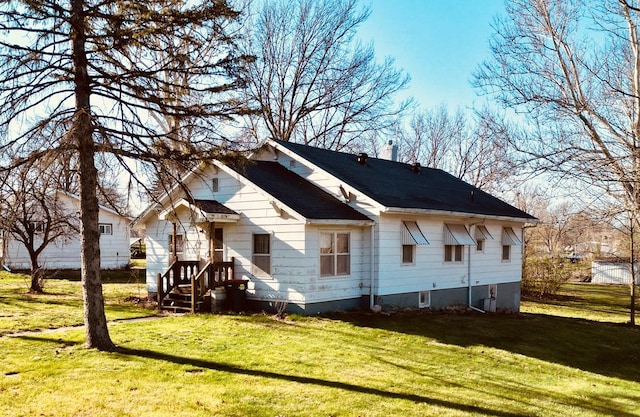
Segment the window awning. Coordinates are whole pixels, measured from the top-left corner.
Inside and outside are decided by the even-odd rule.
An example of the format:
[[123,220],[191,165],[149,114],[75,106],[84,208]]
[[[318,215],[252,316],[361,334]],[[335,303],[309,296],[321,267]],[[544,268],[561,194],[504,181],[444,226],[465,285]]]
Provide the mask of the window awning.
[[403,221],[404,227],[403,226],[402,245],[430,245],[426,238],[423,234],[415,221]]
[[445,224],[445,234],[444,239],[445,245],[476,245],[475,240],[471,236],[465,226],[461,224]]
[[522,243],[512,228],[513,227],[503,227],[502,238],[502,245],[509,246],[516,245],[514,246],[521,245],[522,245]]
[[478,225],[476,226],[475,235],[475,239],[478,240],[493,240],[492,236],[488,231],[486,227],[482,225]]

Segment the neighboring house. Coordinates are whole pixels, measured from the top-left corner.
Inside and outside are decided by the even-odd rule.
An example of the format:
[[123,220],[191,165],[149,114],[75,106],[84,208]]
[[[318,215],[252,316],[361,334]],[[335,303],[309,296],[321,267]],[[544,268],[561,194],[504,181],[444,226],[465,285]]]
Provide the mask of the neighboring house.
[[[130,263],[130,246],[129,231],[130,219],[121,215],[110,209],[100,206],[99,219],[100,235],[101,267],[105,269],[113,269],[122,268]],[[39,261],[42,268],[49,269],[76,269],[81,267],[80,254],[80,235],[73,238],[60,238],[50,243],[39,256]],[[12,269],[31,269],[30,260],[26,249],[21,242],[11,239],[10,234],[5,234],[2,244],[3,251],[2,256],[3,264]],[[58,197],[63,203],[69,213],[80,213],[80,200],[77,196],[62,192],[58,192]]]
[[320,149],[286,142],[269,140],[242,165],[227,165],[215,160],[194,171],[136,220],[133,227],[146,229],[147,281],[149,293],[157,293],[159,280],[163,296],[171,279],[175,282],[180,272],[175,267],[167,271],[175,259],[183,265],[190,261],[193,275],[203,273],[206,264],[233,260],[233,278],[247,280],[247,298],[254,308],[272,309],[277,305],[286,305],[288,311],[308,314],[378,305],[384,308],[443,308],[454,305],[491,306],[506,310],[519,310],[523,224],[536,220],[532,216],[442,171],[393,161]]

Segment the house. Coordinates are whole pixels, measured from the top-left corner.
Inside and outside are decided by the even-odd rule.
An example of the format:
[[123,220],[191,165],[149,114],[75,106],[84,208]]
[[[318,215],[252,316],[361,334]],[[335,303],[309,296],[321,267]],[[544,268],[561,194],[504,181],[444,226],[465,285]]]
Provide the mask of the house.
[[[107,207],[99,206],[99,215],[101,262],[101,267],[107,269],[114,269],[121,268],[129,264],[130,260],[129,231],[130,219],[120,215]],[[41,267],[47,269],[77,269],[81,267],[80,252],[80,236],[72,238],[60,238],[49,244],[42,252],[39,257]],[[5,238],[1,243],[3,264],[12,269],[31,269],[30,260],[27,250],[21,242],[11,239],[9,234],[5,234]],[[56,196],[68,213],[80,213],[80,198],[74,195],[58,191]]]
[[133,227],[145,229],[148,291],[162,300],[170,289],[192,276],[192,291],[218,287],[231,279],[245,281],[248,301],[252,307],[264,309],[286,306],[287,311],[306,314],[363,307],[390,308],[443,308],[454,305],[519,310],[522,249],[522,225],[535,220],[532,216],[440,170],[383,159],[332,151],[269,139],[245,163],[227,164],[217,161],[202,165],[138,217]]

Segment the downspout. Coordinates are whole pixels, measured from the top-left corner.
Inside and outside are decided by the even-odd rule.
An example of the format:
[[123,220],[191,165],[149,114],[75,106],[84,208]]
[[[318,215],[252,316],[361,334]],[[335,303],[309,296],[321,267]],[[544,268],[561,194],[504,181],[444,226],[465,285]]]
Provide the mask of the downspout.
[[371,310],[375,305],[374,286],[375,277],[374,272],[374,259],[375,249],[374,251],[375,240],[374,235],[375,223],[371,225],[370,242],[370,306]]
[[471,272],[471,245],[468,245],[467,267],[468,269],[467,273],[468,289],[468,307],[472,310],[482,313],[486,313],[485,311],[472,305],[472,295]]

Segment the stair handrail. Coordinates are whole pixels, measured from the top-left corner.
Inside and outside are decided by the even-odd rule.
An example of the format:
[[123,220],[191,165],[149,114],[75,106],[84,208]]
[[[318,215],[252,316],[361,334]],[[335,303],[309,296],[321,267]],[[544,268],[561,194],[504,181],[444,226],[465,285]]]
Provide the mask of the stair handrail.
[[[159,308],[162,308],[162,302],[166,295],[180,284],[189,282],[191,275],[195,275],[193,271],[199,272],[198,261],[174,261],[168,269],[161,276],[160,272],[157,276],[157,284],[158,304]],[[185,278],[182,277],[181,270],[184,266],[185,270]],[[170,281],[170,277],[173,272],[173,279],[174,277],[172,284]],[[189,274],[188,269],[192,269],[192,274]],[[167,284],[165,291],[164,284],[165,280]]]

